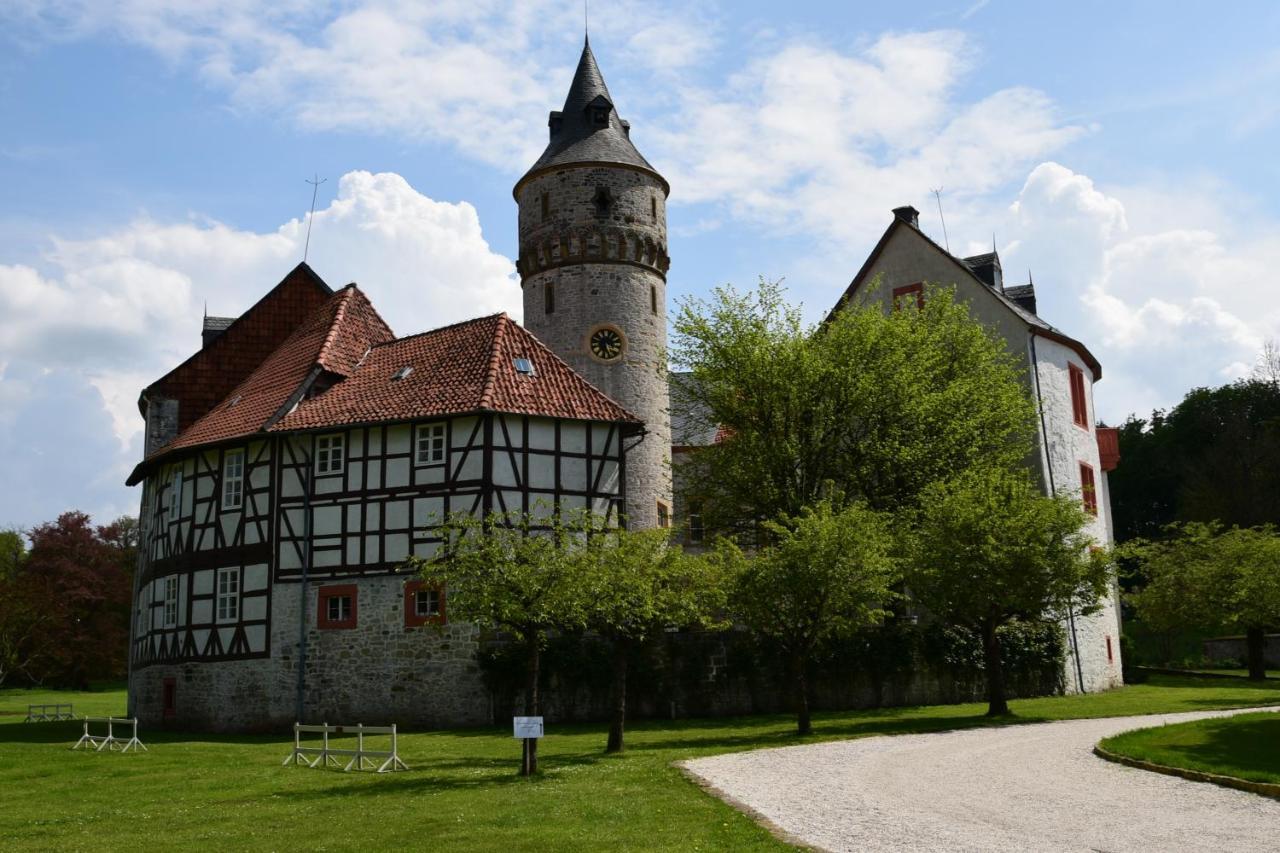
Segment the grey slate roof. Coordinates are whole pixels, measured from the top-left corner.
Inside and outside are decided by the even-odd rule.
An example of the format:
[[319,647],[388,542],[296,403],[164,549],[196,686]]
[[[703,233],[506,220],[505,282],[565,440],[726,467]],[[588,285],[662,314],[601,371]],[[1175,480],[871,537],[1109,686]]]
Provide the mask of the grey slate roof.
[[[619,117],[590,47],[586,42],[562,111],[550,113],[553,127],[559,117],[559,128],[551,133],[551,139],[541,156],[516,184],[516,190],[527,179],[537,173],[552,167],[594,162],[621,164],[643,169],[661,178],[655,169],[637,150],[628,136],[629,125]],[[601,97],[609,107],[607,124],[602,126],[593,124],[587,107]]]
[[1004,288],[1004,295],[1026,310],[1032,313],[1036,313],[1036,297],[1033,283],[1025,285],[1009,286]]
[[235,317],[227,317],[205,316],[203,319],[203,331],[207,332],[212,331],[221,332],[227,329],[237,318]]

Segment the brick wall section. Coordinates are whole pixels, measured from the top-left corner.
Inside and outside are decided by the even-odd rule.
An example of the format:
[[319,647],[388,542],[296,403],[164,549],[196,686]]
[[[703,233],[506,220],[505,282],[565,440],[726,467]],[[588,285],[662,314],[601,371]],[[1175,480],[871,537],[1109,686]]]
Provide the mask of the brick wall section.
[[331,296],[331,290],[305,263],[297,266],[274,288],[239,318],[216,339],[143,391],[144,398],[165,398],[178,402],[176,433],[186,429],[223,399],[258,367],[300,324]]

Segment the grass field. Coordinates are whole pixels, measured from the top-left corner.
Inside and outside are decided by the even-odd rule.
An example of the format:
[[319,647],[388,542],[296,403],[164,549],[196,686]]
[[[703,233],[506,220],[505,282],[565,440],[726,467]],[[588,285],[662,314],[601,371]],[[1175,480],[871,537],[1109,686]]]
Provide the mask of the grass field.
[[[0,689],[0,850],[113,850],[197,848],[229,850],[379,850],[400,847],[440,850],[643,850],[744,851],[785,849],[763,829],[687,781],[671,763],[688,757],[799,743],[790,716],[637,723],[628,730],[628,752],[604,757],[604,725],[553,726],[540,746],[541,777],[532,780],[517,778],[518,744],[505,728],[412,733],[401,738],[401,753],[412,771],[380,775],[280,767],[292,744],[288,736],[221,736],[142,731],[149,753],[121,755],[69,751],[81,731],[78,722],[23,724],[27,703],[74,702],[77,714],[123,713],[123,690],[71,694]],[[1280,685],[1154,676],[1146,683],[1098,695],[1018,700],[1011,704],[1019,722],[1280,704]],[[814,735],[804,741],[988,726],[983,705],[969,704],[814,714]]]
[[1201,720],[1127,732],[1104,740],[1100,745],[1105,749],[1118,754],[1162,765],[1213,773],[1258,782],[1280,783],[1280,714],[1272,711],[1254,714],[1243,714],[1226,718]]

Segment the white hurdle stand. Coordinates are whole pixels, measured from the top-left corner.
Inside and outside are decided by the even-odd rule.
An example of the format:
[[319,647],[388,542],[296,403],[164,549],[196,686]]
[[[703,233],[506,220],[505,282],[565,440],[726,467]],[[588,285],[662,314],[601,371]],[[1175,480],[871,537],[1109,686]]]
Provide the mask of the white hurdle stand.
[[58,721],[75,719],[72,709],[72,704],[45,704],[41,705],[28,705],[28,714],[24,722]]
[[[73,750],[83,748],[98,751],[106,750],[124,753],[131,751],[148,751],[146,746],[141,743],[137,736],[137,718],[99,718],[83,717],[84,726],[82,738],[72,748]],[[127,739],[115,736],[113,728],[117,725],[131,725],[131,734]],[[105,735],[90,734],[90,723],[105,724],[107,728]]]
[[[332,726],[327,724],[315,725],[294,724],[294,749],[281,766],[302,764],[311,767],[342,767],[343,771],[356,770],[373,770],[379,773],[409,769],[398,756],[398,739],[396,725],[383,727],[358,725],[354,727]],[[353,732],[357,735],[357,749],[331,748],[329,738],[330,734],[349,734]],[[364,740],[366,735],[389,735],[391,740],[391,750],[366,750]],[[322,746],[303,746],[300,739],[301,733],[322,734]],[[343,758],[348,758],[346,764],[341,763]]]

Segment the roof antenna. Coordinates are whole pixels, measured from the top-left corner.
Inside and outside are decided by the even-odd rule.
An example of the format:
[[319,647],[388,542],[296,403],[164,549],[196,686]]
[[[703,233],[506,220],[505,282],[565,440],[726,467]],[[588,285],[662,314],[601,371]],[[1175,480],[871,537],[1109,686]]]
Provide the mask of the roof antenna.
[[320,179],[317,172],[313,181],[304,179],[305,182],[313,186],[313,195],[310,212],[308,219],[306,241],[305,240],[303,262],[306,262],[309,252],[309,244],[316,200],[319,185],[325,183],[327,179]]
[[940,199],[940,194],[943,188],[943,186],[932,190],[935,197],[944,234],[944,241],[948,254],[950,254],[949,241]]

